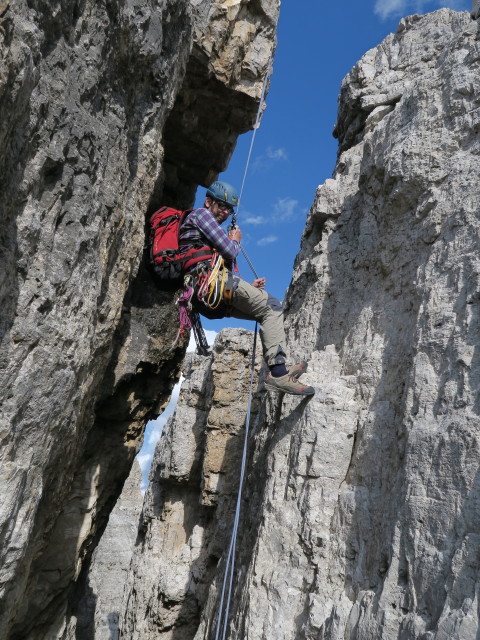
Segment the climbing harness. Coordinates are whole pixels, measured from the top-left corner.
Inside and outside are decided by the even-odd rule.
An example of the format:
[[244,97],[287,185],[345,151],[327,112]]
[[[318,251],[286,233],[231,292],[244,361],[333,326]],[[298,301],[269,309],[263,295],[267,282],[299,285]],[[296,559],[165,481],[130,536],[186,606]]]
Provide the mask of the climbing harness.
[[[249,392],[246,416],[244,441],[239,484],[233,528],[227,557],[224,575],[216,625],[215,640],[226,640],[227,636],[229,614],[233,585],[236,546],[246,465],[252,399],[258,327],[257,321],[255,324],[251,366]],[[271,66],[272,58],[270,57],[268,63],[255,124],[241,187],[237,212],[233,214],[230,230],[235,227],[251,156],[256,133],[259,127],[261,110],[263,105],[267,83],[271,73]],[[255,277],[259,278],[255,269],[242,246],[240,247],[243,254]]]

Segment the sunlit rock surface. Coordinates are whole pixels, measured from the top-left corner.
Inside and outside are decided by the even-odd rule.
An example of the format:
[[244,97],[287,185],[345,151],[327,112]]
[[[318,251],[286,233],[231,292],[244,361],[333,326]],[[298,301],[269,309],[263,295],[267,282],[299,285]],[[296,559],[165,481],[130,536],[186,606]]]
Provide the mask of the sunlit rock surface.
[[[479,209],[480,53],[479,24],[466,12],[443,11],[402,19],[397,32],[365,55],[343,81],[335,132],[340,144],[334,176],[319,188],[310,212],[287,298],[287,327],[292,359],[308,356],[309,369],[302,379],[318,389],[312,400],[259,392],[260,404],[254,426],[238,544],[237,573],[228,634],[229,640],[448,640],[471,640],[479,635],[478,602],[480,560],[479,401],[480,369],[480,257]],[[205,433],[192,431],[212,386],[189,405],[192,417],[170,422],[145,508],[147,538],[136,551],[135,590],[145,579],[147,591],[127,603],[126,638],[213,638],[224,560],[202,564],[209,556],[210,538],[204,538],[207,479],[201,474]],[[170,552],[170,560],[149,543],[153,530]],[[134,616],[152,605],[147,625],[141,626]],[[217,558],[227,540],[218,535]],[[225,410],[236,416],[236,403]],[[179,436],[188,427],[188,438]]]
[[139,520],[143,498],[140,491],[141,473],[139,463],[135,462],[118,501],[110,514],[107,526],[92,556],[90,565],[85,567],[77,587],[77,596],[76,615],[71,617],[65,636],[67,640],[87,640],[91,638],[98,640],[118,640],[118,626],[124,593],[125,584],[138,532]]
[[9,0],[0,3],[0,172],[1,248],[0,292],[2,312],[0,323],[1,464],[0,545],[0,638],[36,640],[61,637],[75,603],[73,585],[100,536],[141,444],[145,422],[161,411],[177,378],[185,346],[170,350],[177,331],[177,313],[170,294],[159,293],[142,264],[145,214],[160,204],[191,205],[197,185],[209,183],[226,166],[238,135],[252,127],[257,112],[264,78],[274,46],[278,2],[166,0],[161,3],[139,0],[96,2],[92,0]]
[[[174,416],[169,420],[157,445],[150,475],[150,484],[145,497],[139,532],[126,591],[126,598],[120,638],[132,640],[143,640],[149,638],[194,638],[209,588],[222,552],[228,542],[239,479],[253,347],[253,331],[224,329],[216,339],[211,357],[192,355],[187,356],[182,387]],[[262,358],[258,339],[255,368],[255,389]],[[252,406],[253,417],[258,409],[258,397],[256,393]]]

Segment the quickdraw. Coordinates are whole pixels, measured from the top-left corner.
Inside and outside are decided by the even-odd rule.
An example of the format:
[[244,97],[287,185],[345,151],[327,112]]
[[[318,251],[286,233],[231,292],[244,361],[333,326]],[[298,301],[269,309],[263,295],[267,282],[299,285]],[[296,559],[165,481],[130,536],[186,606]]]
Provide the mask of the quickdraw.
[[177,345],[181,337],[184,333],[192,328],[192,324],[190,316],[192,309],[191,299],[194,293],[194,290],[190,283],[192,278],[189,276],[185,276],[184,281],[184,291],[177,300],[176,303],[179,309],[179,329],[176,337],[170,348],[173,350]]
[[197,347],[197,352],[199,355],[206,356],[210,355],[209,346],[201,322],[199,314],[194,310],[191,302],[194,294],[194,287],[192,286],[193,280],[191,275],[184,276],[184,290],[177,300],[176,303],[179,309],[179,329],[176,337],[170,348],[172,351],[178,344],[181,337],[192,329],[193,331]]

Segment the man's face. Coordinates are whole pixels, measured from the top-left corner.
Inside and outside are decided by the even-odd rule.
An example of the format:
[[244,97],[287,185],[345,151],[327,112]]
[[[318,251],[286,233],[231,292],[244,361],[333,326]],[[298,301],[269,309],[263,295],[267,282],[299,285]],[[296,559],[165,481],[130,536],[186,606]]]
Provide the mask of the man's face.
[[233,213],[233,208],[227,203],[221,202],[223,201],[218,201],[208,196],[205,203],[206,208],[210,210],[210,211],[217,221],[221,224],[227,220],[229,216]]

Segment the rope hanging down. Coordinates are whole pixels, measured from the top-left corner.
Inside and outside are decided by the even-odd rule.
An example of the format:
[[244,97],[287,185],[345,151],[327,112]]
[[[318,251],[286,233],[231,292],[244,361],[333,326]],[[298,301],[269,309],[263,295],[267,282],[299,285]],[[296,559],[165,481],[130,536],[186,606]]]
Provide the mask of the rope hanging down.
[[[235,558],[236,545],[240,516],[243,487],[246,467],[247,451],[253,390],[253,384],[255,368],[255,361],[257,337],[257,322],[255,326],[250,377],[249,393],[246,418],[244,442],[241,465],[239,489],[237,497],[236,508],[231,539],[228,552],[218,613],[217,624],[215,636],[215,640],[219,640],[222,631],[221,639],[226,640],[228,619],[232,592]],[[224,609],[225,595],[226,595],[226,603]],[[226,594],[228,582],[228,592]]]
[[[233,579],[235,564],[235,554],[240,515],[247,456],[247,450],[249,433],[255,364],[258,328],[258,323],[255,322],[249,390],[245,427],[245,431],[238,492],[232,534],[228,551],[216,626],[215,640],[226,640],[230,606],[233,587]],[[236,219],[239,210],[257,129],[259,128],[261,111],[263,104],[268,80],[271,74],[271,67],[272,57],[270,57],[268,63],[252,137],[241,187],[237,211],[232,218],[232,227],[236,226]],[[242,252],[255,277],[259,278],[257,272],[242,246]]]
[[267,84],[271,74],[272,55],[270,57],[267,64],[266,73],[262,89],[259,106],[254,127],[250,146],[243,177],[239,197],[239,203],[236,211],[232,217],[232,226],[234,227],[236,223],[236,219],[241,206],[242,197],[252,152],[257,131],[260,125],[260,118],[266,90]]

